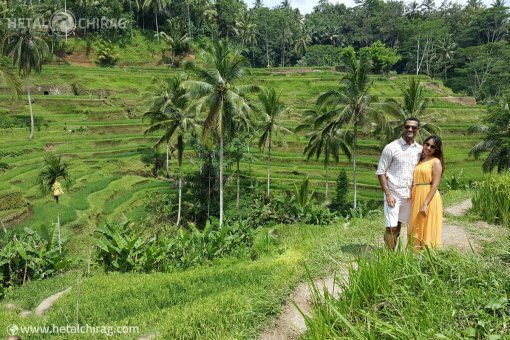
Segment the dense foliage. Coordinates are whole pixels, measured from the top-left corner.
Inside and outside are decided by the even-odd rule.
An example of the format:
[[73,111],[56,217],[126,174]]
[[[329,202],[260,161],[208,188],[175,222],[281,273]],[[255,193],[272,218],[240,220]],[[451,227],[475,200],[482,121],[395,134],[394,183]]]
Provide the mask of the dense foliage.
[[477,183],[472,199],[474,212],[480,216],[485,220],[492,223],[496,223],[510,227],[510,171],[499,175],[492,175]]
[[254,229],[241,222],[220,225],[216,222],[207,223],[204,229],[200,230],[191,225],[189,230],[183,228],[172,230],[167,230],[167,234],[156,237],[132,226],[130,222],[116,225],[105,225],[97,229],[96,250],[97,248],[96,258],[106,271],[135,272],[169,271],[180,268],[187,268],[194,265],[208,263],[215,259],[230,255],[244,256],[250,255],[256,233]]
[[323,297],[319,287],[315,290],[314,297],[316,307],[312,318],[307,319],[308,332],[306,338],[354,338],[361,339],[384,338],[501,338],[507,334],[506,325],[500,321],[509,318],[508,293],[510,289],[507,269],[498,265],[490,264],[474,257],[466,257],[452,251],[439,253],[427,251],[418,255],[405,251],[389,252],[383,249],[357,259],[357,269],[351,268],[348,281],[338,281],[342,293],[337,297],[327,293]]
[[[503,80],[510,67],[506,61],[510,57],[509,36],[509,10],[503,1],[496,1],[488,6],[479,1],[470,1],[465,5],[446,1],[437,7],[433,1],[413,2],[367,0],[358,2],[350,9],[343,4],[332,4],[326,0],[320,0],[311,13],[304,15],[287,0],[271,9],[258,0],[251,9],[242,0],[228,0],[189,2],[183,0],[171,1],[96,1],[92,7],[87,1],[69,0],[66,7],[78,19],[93,21],[105,17],[121,24],[77,26],[68,38],[82,37],[100,42],[93,47],[100,65],[111,66],[118,60],[112,45],[104,43],[107,38],[118,43],[122,50],[130,51],[126,56],[145,53],[147,57],[159,53],[162,62],[177,66],[184,55],[203,46],[204,41],[229,38],[242,47],[253,66],[335,65],[339,62],[337,48],[351,46],[370,55],[377,72],[387,72],[391,68],[399,72],[422,74],[441,78],[456,91],[462,91],[481,99],[508,92],[508,87]],[[54,13],[63,9],[52,1],[42,0],[37,2],[9,1],[4,6],[1,18],[49,18]],[[50,29],[44,36],[54,53],[70,50]],[[139,29],[158,34],[147,34],[154,42],[152,47],[140,43]],[[136,44],[136,48],[131,48],[129,44]]]
[[59,273],[68,267],[70,259],[60,249],[56,236],[49,228],[44,228],[39,232],[26,228],[22,234],[9,234],[3,235],[0,239],[0,297],[2,297],[4,288],[23,284],[28,281],[42,279]]

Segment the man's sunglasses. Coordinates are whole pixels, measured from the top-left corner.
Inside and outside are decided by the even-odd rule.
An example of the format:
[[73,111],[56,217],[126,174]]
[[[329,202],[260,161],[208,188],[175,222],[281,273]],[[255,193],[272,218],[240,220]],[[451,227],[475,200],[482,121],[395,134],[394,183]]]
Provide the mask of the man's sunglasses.
[[424,145],[433,149],[436,149],[436,146],[431,144],[427,142],[425,142]]
[[418,126],[412,125],[404,125],[404,129],[407,130],[411,128],[413,129],[411,130],[417,130],[418,128]]

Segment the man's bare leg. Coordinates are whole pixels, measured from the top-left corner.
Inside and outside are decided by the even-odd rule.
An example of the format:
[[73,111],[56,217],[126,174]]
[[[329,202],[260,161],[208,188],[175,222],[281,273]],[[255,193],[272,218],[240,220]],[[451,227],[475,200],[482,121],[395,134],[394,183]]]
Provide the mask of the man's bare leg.
[[387,247],[387,248],[391,250],[395,250],[397,244],[401,229],[401,222],[399,221],[396,227],[386,227],[386,231],[384,236],[384,240]]

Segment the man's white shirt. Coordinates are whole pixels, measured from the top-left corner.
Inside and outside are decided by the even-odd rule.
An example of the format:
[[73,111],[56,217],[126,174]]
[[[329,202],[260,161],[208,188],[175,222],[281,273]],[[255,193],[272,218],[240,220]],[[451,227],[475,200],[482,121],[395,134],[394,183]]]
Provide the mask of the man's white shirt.
[[376,173],[378,175],[385,175],[387,179],[388,188],[390,192],[395,198],[400,199],[410,198],[413,180],[413,171],[419,160],[423,147],[415,142],[412,144],[407,144],[403,138],[401,138],[386,145],[379,161]]

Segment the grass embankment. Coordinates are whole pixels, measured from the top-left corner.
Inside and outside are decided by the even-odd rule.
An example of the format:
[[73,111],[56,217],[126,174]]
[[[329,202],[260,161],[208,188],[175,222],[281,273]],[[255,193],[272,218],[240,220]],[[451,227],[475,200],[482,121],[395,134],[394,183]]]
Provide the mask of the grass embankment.
[[[509,337],[508,324],[510,313],[508,297],[510,293],[510,251],[510,230],[504,226],[491,225],[480,221],[480,216],[475,208],[464,215],[458,216],[447,214],[444,223],[462,228],[467,231],[471,245],[476,252],[462,253],[454,249],[426,252],[415,254],[403,250],[395,253],[380,249],[357,259],[357,270],[349,270],[349,282],[339,282],[343,293],[337,298],[327,295],[323,298],[315,292],[316,309],[312,317],[307,320],[308,330],[306,338],[404,339],[422,339],[429,338],[446,339],[477,338],[500,339]],[[489,192],[486,187],[495,184],[493,179],[482,183],[473,191],[452,191],[444,196],[445,207],[463,201],[472,195],[481,196],[480,190]]]
[[[176,191],[177,187],[175,180],[167,182],[152,178],[150,170],[141,163],[139,148],[152,147],[157,137],[144,137],[141,119],[141,94],[150,83],[152,78],[169,76],[181,71],[175,69],[130,67],[105,69],[91,67],[63,66],[46,66],[40,75],[33,75],[33,85],[54,94],[47,96],[33,92],[35,118],[39,127],[34,142],[28,141],[28,107],[25,100],[15,101],[7,95],[0,96],[0,104],[3,108],[0,120],[13,127],[0,130],[1,162],[7,163],[10,168],[0,173],[0,194],[15,192],[21,193],[27,203],[4,215],[10,218],[22,214],[10,224],[20,227],[46,225],[56,221],[57,208],[50,197],[41,197],[34,182],[46,152],[52,151],[62,154],[68,164],[75,185],[61,198],[60,212],[64,233],[70,236],[73,250],[88,249],[86,245],[89,236],[98,223],[125,218],[136,219],[144,215],[143,203],[146,196],[152,191]],[[468,150],[478,141],[478,136],[464,135],[468,126],[478,123],[484,107],[461,105],[444,100],[445,93],[450,94],[449,90],[441,88],[443,93],[426,87],[425,93],[431,100],[428,113],[437,112],[438,125],[442,127],[446,151],[446,177],[464,170],[463,180],[475,180],[481,176],[481,162],[468,158]],[[283,121],[284,126],[291,129],[297,125],[304,110],[312,108],[318,95],[338,85],[341,74],[327,70],[299,72],[288,69],[285,73],[253,69],[253,74],[246,77],[245,82],[274,87],[281,92],[282,99],[294,109]],[[302,134],[285,136],[281,142],[275,140],[272,158],[272,189],[277,190],[293,190],[293,184],[309,175],[312,186],[319,192],[324,192],[325,170],[322,162],[313,160],[305,162],[302,153],[307,138]],[[364,136],[360,140],[360,154],[358,158],[359,196],[363,199],[381,199],[381,192],[374,172],[379,157],[378,140]],[[373,85],[371,92],[382,101],[387,98],[398,98],[408,82],[408,76],[386,77],[372,75]],[[257,159],[251,163],[251,173],[247,163],[241,163],[241,174],[264,181],[266,174],[266,157],[255,146],[255,140],[251,149]],[[336,175],[344,168],[352,179],[352,165],[342,156],[340,164],[333,164],[330,169],[330,186],[334,188]],[[198,165],[191,150],[186,150],[183,171],[188,173],[196,169]],[[234,192],[235,181],[227,181],[225,190]],[[175,160],[171,160],[171,173],[175,174]],[[77,96],[72,93],[72,84],[76,84]],[[427,83],[432,80],[422,77]],[[61,92],[54,92],[53,86]]]
[[[462,338],[499,338],[508,334],[507,323],[510,317],[510,310],[508,306],[508,295],[510,291],[510,274],[508,269],[500,264],[490,263],[483,258],[461,255],[455,251],[425,252],[418,255],[405,251],[393,253],[381,249],[357,260],[358,268],[350,271],[349,282],[343,285],[342,293],[338,299],[327,294],[324,300],[318,303],[312,319],[308,320],[308,329],[307,338],[340,338],[371,339],[392,338],[401,339]],[[316,301],[322,300],[316,291]]]
[[[140,334],[156,333],[162,338],[254,338],[280,311],[281,303],[297,284],[304,279],[305,265],[313,275],[324,275],[351,259],[353,250],[361,245],[372,241],[380,231],[381,216],[371,220],[355,219],[347,228],[341,224],[324,227],[297,225],[280,225],[274,229],[273,234],[277,241],[271,252],[256,259],[222,259],[210,265],[172,273],[134,274],[103,273],[98,269],[93,271],[91,277],[83,277],[76,271],[42,281],[30,282],[26,285],[7,292],[5,301],[14,303],[19,307],[15,312],[0,308],[0,329],[5,329],[10,324],[21,326],[34,325],[60,325],[75,324],[77,320],[81,324],[118,326],[127,325],[140,327]],[[73,290],[56,303],[45,316],[23,318],[18,315],[20,309],[33,309],[46,297],[71,286]],[[89,334],[83,338],[96,338]]]

